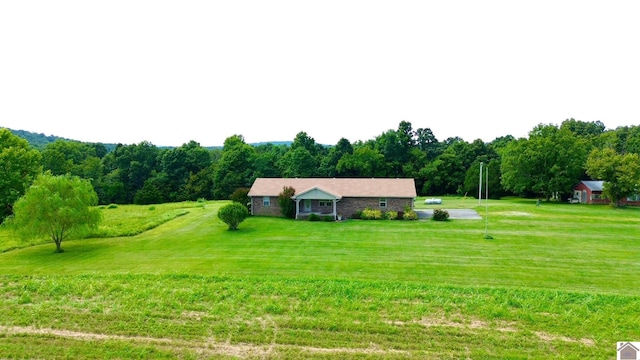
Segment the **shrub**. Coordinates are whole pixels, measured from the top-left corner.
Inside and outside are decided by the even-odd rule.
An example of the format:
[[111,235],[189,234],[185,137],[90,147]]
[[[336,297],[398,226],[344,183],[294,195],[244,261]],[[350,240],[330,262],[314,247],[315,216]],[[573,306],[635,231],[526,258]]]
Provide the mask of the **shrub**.
[[295,194],[295,189],[292,187],[287,187],[283,187],[283,191],[279,194],[278,199],[278,203],[280,207],[281,212],[285,217],[289,218],[294,219],[296,215],[296,206],[295,202],[292,198]]
[[351,217],[354,219],[362,219],[362,212],[364,211],[360,210],[357,210]]
[[389,220],[397,220],[398,218],[398,212],[390,210],[384,213],[384,219]]
[[115,204],[111,204],[106,208],[111,209],[115,209],[119,207]]
[[220,208],[217,215],[221,220],[227,224],[230,230],[237,230],[239,224],[247,218],[249,214],[247,208],[243,205],[237,202],[231,202],[233,203],[224,206]]
[[412,210],[409,210],[404,212],[403,217],[404,220],[418,220],[418,216],[416,212]]
[[321,217],[319,215],[315,214],[310,214],[308,218],[309,221],[320,221],[321,219]]
[[327,216],[329,215],[325,216],[324,216],[322,220],[325,222],[332,222],[334,221],[334,217],[332,216]]
[[382,219],[382,211],[367,208],[363,210],[361,215],[361,219],[366,220],[378,220]]
[[439,221],[447,221],[449,217],[449,214],[447,210],[439,209],[435,209],[432,216],[432,220]]

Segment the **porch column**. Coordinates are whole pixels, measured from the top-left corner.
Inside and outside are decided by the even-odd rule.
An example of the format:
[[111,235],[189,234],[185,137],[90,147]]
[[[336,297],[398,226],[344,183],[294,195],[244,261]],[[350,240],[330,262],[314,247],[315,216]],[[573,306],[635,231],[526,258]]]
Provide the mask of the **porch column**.
[[299,211],[299,204],[300,200],[298,199],[294,199],[296,203],[296,213],[295,217],[296,221],[298,219]]
[[337,220],[337,201],[336,199],[332,199],[333,205],[333,213],[334,221]]

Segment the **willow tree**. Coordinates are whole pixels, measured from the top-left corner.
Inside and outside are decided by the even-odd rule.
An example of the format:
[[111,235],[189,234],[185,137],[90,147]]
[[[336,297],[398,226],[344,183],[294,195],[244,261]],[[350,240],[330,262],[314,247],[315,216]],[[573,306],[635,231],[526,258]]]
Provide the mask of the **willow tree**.
[[91,230],[96,229],[101,219],[101,212],[92,206],[97,204],[98,198],[90,182],[71,175],[54,176],[49,173],[39,176],[21,198],[15,203],[13,224],[24,237],[50,237],[56,245],[56,252],[63,252],[61,245],[62,241],[71,237],[80,237],[86,235]]

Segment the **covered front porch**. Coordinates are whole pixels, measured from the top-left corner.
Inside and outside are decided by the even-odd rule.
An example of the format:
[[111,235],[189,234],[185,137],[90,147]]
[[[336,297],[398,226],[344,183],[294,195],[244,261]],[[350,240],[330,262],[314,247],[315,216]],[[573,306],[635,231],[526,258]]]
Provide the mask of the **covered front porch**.
[[314,187],[292,197],[296,204],[296,219],[304,219],[314,214],[322,217],[325,216],[331,216],[334,220],[338,220],[337,204],[340,200],[342,198],[318,187]]

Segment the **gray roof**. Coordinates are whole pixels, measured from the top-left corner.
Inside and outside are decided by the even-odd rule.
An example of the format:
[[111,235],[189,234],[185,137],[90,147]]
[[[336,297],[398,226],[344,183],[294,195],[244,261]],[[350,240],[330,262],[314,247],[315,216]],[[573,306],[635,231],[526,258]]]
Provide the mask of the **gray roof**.
[[590,180],[588,181],[581,181],[586,187],[592,191],[602,191],[603,189],[603,187],[604,181]]

